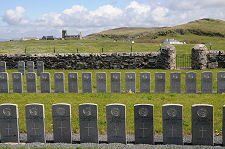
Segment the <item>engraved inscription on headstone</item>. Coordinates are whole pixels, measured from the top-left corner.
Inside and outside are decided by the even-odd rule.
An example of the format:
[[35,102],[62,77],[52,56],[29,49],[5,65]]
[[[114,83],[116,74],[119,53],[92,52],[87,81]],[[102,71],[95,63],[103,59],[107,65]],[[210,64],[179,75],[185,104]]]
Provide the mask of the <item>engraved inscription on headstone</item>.
[[13,88],[13,92],[16,93],[22,93],[23,91],[23,84],[22,73],[18,72],[14,72],[16,73],[12,73]]
[[140,92],[143,92],[141,93],[146,92],[148,92],[146,93],[150,92],[150,84],[151,76],[150,72],[140,72]]
[[138,144],[154,144],[154,123],[153,114],[154,114],[153,110],[154,106],[150,104],[137,104],[135,105],[134,106],[134,114],[135,138],[135,143]]
[[44,62],[42,61],[37,61],[37,76],[40,76],[43,71],[44,73]]
[[34,62],[32,61],[27,61],[26,65],[27,63],[27,72],[34,72]]
[[213,73],[211,72],[202,72],[201,77],[202,81],[201,79],[201,92],[204,93],[212,93],[213,79]]
[[71,116],[71,105],[69,104],[64,103],[61,103],[57,104],[53,104],[52,106],[52,110],[53,128],[53,132],[54,142],[68,143],[72,143],[72,133]]
[[212,105],[202,104],[195,104],[197,105],[192,105],[192,144],[195,145],[211,145],[215,144],[213,142],[213,107]]
[[46,142],[45,137],[45,120],[44,109],[44,105],[42,104],[27,104],[25,107],[26,119],[27,137],[27,142],[40,142],[44,143]]
[[18,106],[15,104],[1,104],[0,107],[0,119],[1,139],[1,143],[10,142],[20,143],[19,142],[19,125]]
[[165,72],[156,72],[155,75],[155,91],[156,93],[160,93],[165,92],[165,74],[166,76]]
[[179,72],[171,72],[170,75],[170,91],[173,93],[181,93],[181,73]]
[[87,104],[80,104],[79,107],[79,115],[80,133],[80,139],[81,143],[98,143],[98,111],[97,104],[85,103]]
[[33,72],[28,72],[26,75],[27,88],[27,92],[30,93],[36,93],[37,91],[37,78],[35,73]]
[[96,74],[96,78],[97,92],[107,92],[106,86],[108,85],[106,85],[107,83],[106,73],[104,72],[99,72],[97,73]]
[[121,72],[111,72],[111,92],[114,93],[120,93],[121,91]]
[[196,93],[197,91],[197,73],[195,72],[186,72],[186,82],[185,83],[186,93]]
[[217,93],[225,93],[225,71],[220,71],[222,72],[218,72],[217,75]]
[[78,93],[78,73],[74,72],[69,72],[68,75],[68,91],[71,92]]
[[183,106],[179,104],[165,104],[162,106],[162,110],[163,130],[163,143],[166,144],[172,144],[183,145]]
[[8,73],[6,72],[0,72],[0,93],[9,93],[9,84]]
[[51,86],[50,73],[44,72],[45,73],[41,73],[40,80],[41,89],[41,93],[50,93],[51,91]]
[[136,92],[136,76],[135,72],[126,72],[125,75],[125,88],[126,92],[131,92],[129,91],[133,92]]
[[6,72],[6,62],[4,61],[0,61],[0,72]]
[[106,110],[107,126],[107,139],[108,143],[122,143],[126,144],[127,143],[126,138],[126,118],[125,105],[121,104],[109,104],[106,106]]
[[19,61],[18,64],[18,72],[21,72],[23,76],[24,74],[25,76],[25,62],[23,61]]
[[55,93],[59,93],[60,92],[64,93],[65,92],[65,88],[64,73],[62,72],[57,72],[55,73],[54,74],[54,81]]
[[92,93],[92,73],[90,72],[83,72],[82,75],[82,92],[85,93]]

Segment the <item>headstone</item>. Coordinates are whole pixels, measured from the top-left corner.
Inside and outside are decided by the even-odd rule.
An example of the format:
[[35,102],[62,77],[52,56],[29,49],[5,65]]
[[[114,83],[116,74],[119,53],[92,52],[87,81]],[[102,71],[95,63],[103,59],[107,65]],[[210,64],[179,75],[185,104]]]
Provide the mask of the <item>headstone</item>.
[[223,105],[223,117],[222,130],[222,145],[225,146],[225,105]]
[[165,72],[156,72],[155,75],[155,92],[157,93],[161,93],[165,92]]
[[214,144],[213,139],[213,107],[212,105],[202,104],[198,104],[196,105],[192,105],[192,144],[195,145],[212,145]]
[[27,142],[31,143],[32,142],[39,142],[44,143],[46,142],[45,135],[45,120],[44,109],[44,105],[42,104],[27,104],[25,107],[26,119],[27,137]]
[[40,76],[43,71],[44,73],[44,62],[42,61],[37,61],[37,76]]
[[60,92],[64,93],[65,92],[65,88],[64,73],[62,72],[57,72],[55,73],[54,74],[54,81],[55,93],[59,93]]
[[114,93],[120,93],[121,91],[121,72],[111,72],[111,92]]
[[9,93],[9,82],[8,73],[6,72],[0,72],[0,93]]
[[45,73],[41,73],[40,80],[41,89],[41,93],[50,93],[51,91],[51,86],[50,73],[44,72]]
[[195,72],[186,72],[186,80],[185,85],[186,83],[185,89],[186,87],[186,93],[196,93],[197,91],[197,73]]
[[125,75],[125,86],[126,92],[131,92],[129,91],[133,92],[136,92],[136,76],[135,72],[126,72]]
[[74,72],[69,72],[68,75],[68,91],[71,92],[78,93],[78,73]]
[[134,115],[135,139],[135,143],[138,144],[154,144],[154,118],[153,120],[154,111],[153,113],[154,106],[150,104],[137,104],[135,105],[134,106]]
[[202,72],[201,79],[202,79],[201,82],[201,92],[204,93],[212,93],[213,79],[213,73],[211,72]]
[[27,72],[34,72],[34,62],[32,61],[27,61]]
[[88,103],[86,104],[80,104],[79,107],[79,115],[80,133],[80,142],[83,143],[98,143],[98,117],[97,104],[94,104]]
[[52,106],[52,110],[53,128],[53,132],[54,142],[67,143],[72,143],[72,133],[71,116],[71,106],[70,104],[60,103],[58,104],[53,104]]
[[225,93],[225,71],[221,71],[223,72],[218,72],[217,75],[217,93]]
[[127,143],[126,138],[126,116],[125,105],[121,104],[109,104],[106,106],[106,110],[107,126],[107,142],[110,143],[122,143],[126,144]]
[[85,93],[92,93],[92,73],[90,72],[83,72],[82,75],[82,92]]
[[27,88],[27,92],[30,93],[36,93],[37,91],[37,78],[35,72],[28,72],[26,75]]
[[171,93],[181,93],[181,73],[179,72],[171,72],[170,75],[170,89]]
[[18,106],[15,104],[1,104],[0,107],[0,119],[1,139],[1,143],[10,142],[20,143],[19,142],[19,125]]
[[97,92],[102,92],[106,93],[107,91],[106,87],[107,89],[106,84],[107,84],[106,73],[104,72],[100,72],[96,73],[96,78]]
[[6,62],[4,61],[0,61],[0,72],[6,72]]
[[18,64],[18,72],[21,72],[23,76],[24,74],[25,76],[25,62],[23,61],[19,61]]
[[20,72],[14,72],[16,73],[12,73],[13,88],[13,92],[16,93],[22,93],[23,91],[23,84],[22,73]]
[[149,93],[151,88],[150,84],[151,76],[150,72],[140,72],[140,92],[143,93],[144,92]]
[[162,107],[162,113],[163,119],[162,117],[163,123],[163,143],[166,144],[170,144],[183,145],[183,106],[179,104],[164,104]]

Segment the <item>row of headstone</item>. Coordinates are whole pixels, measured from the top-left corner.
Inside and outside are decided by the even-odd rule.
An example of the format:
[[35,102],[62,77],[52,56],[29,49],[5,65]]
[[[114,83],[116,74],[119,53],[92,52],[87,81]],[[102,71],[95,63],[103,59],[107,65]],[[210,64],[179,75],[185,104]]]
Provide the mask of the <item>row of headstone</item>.
[[[192,145],[214,145],[213,138],[214,140],[213,129],[213,105],[199,104],[195,105],[192,105]],[[163,136],[163,144],[172,144],[183,145],[183,106],[179,104],[166,104],[162,106]],[[135,144],[154,144],[154,106],[150,104],[136,104],[134,107],[134,117],[135,139]],[[126,109],[124,104],[108,104],[106,107],[107,131],[107,143],[127,143],[126,130]],[[99,143],[98,130],[98,109],[97,104],[85,103],[87,104],[79,104],[80,143]],[[54,142],[72,143],[71,107],[71,105],[69,104],[58,103],[60,104],[53,104],[52,107],[53,133]],[[27,104],[25,107],[26,124],[27,132],[27,142],[39,142],[46,143],[45,132],[45,119],[44,104]],[[18,106],[15,104],[0,104],[0,116],[1,142],[19,142],[19,127]],[[225,105],[223,108],[223,136],[225,133],[224,124],[225,126]],[[223,145],[225,145],[225,138],[223,138]]]
[[[41,73],[44,72],[44,62],[42,61],[37,61],[37,74],[39,77]],[[23,61],[19,61],[18,64],[18,72],[21,72],[23,76],[24,74],[25,76],[25,62]],[[27,61],[26,64],[27,68],[27,72],[35,72],[34,69],[34,62],[32,61]],[[7,72],[6,69],[6,62],[4,61],[0,61],[0,72]]]
[[[213,79],[212,72],[202,72],[201,87],[201,93],[213,93]],[[186,72],[186,93],[197,93],[197,72]],[[170,72],[170,92],[175,93],[181,93],[181,72]],[[126,92],[136,92],[136,74],[133,72],[125,72],[125,86]],[[155,72],[155,93],[161,93],[165,92],[165,85],[166,80],[165,76],[165,72]],[[121,72],[111,72],[111,93],[121,93]],[[64,93],[65,91],[65,78],[63,72],[56,72],[54,75],[54,79],[55,93],[61,92]],[[96,72],[96,78],[97,92],[107,92],[107,76],[105,72]],[[92,72],[83,72],[82,75],[82,93],[92,93]],[[32,93],[37,93],[37,75],[33,72],[29,72],[26,74],[27,88],[27,92]],[[51,86],[50,73],[42,72],[40,76],[41,89],[41,93],[51,93]],[[151,75],[150,77],[150,72],[140,72],[140,92],[150,92],[150,82]],[[13,87],[13,92],[18,93],[23,93],[23,84],[22,73],[18,72],[19,73],[12,73]],[[74,72],[70,72],[68,75],[68,91],[78,93],[78,73]],[[9,91],[8,74],[5,72],[0,72],[0,93],[8,93]],[[225,92],[225,72],[218,72],[217,77],[217,92],[221,93]]]

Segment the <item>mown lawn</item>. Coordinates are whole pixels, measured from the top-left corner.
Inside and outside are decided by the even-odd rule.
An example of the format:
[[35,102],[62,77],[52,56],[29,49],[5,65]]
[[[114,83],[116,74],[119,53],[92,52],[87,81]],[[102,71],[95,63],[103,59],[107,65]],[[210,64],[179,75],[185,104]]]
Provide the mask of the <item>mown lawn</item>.
[[[32,103],[40,103],[44,104],[45,108],[45,112],[46,132],[52,132],[52,127],[51,108],[52,104],[59,103],[67,103],[71,104],[72,110],[72,124],[73,132],[79,133],[78,105],[82,103],[94,103],[98,104],[98,108],[99,130],[100,134],[106,134],[106,105],[112,103],[121,103],[126,105],[127,127],[127,134],[134,134],[134,118],[133,110],[134,104],[154,104],[154,115],[155,133],[162,133],[162,105],[170,103],[183,104],[183,109],[184,133],[186,135],[191,133],[191,105],[196,104],[210,104],[214,106],[214,129],[215,133],[221,133],[222,125],[222,107],[225,103],[225,94],[191,94],[179,93],[181,94],[173,93],[96,93],[96,72],[107,72],[107,90],[110,91],[110,72],[121,72],[122,82],[122,91],[125,91],[125,72],[136,72],[136,87],[138,91],[140,87],[140,79],[139,81],[140,72],[151,72],[151,90],[154,91],[154,72],[166,72],[166,90],[169,91],[170,89],[170,72],[181,72],[182,82],[182,91],[186,90],[185,89],[185,73],[189,70],[140,70],[137,69],[133,70],[45,70],[51,73],[51,87],[54,91],[54,81],[53,76],[54,72],[65,72],[65,88],[68,92],[68,83],[67,78],[68,72],[78,72],[79,76],[79,90],[82,91],[81,76],[82,72],[92,72],[93,86],[93,93],[52,93],[48,94],[38,93],[37,94],[31,93],[24,93],[20,94],[14,93],[4,94],[0,94],[0,103],[11,103],[18,104],[19,109],[20,125],[20,132],[26,132],[25,119],[25,105]],[[216,75],[218,71],[222,71],[224,69],[215,69],[211,70],[204,70],[213,72],[213,88],[216,92],[217,86],[217,82]],[[197,70],[197,87],[199,91],[201,88],[201,70]],[[18,70],[8,70],[10,83],[10,91],[12,91],[12,82],[11,73]],[[38,90],[40,91],[40,79],[38,76]],[[26,92],[26,81],[24,76],[24,89]]]

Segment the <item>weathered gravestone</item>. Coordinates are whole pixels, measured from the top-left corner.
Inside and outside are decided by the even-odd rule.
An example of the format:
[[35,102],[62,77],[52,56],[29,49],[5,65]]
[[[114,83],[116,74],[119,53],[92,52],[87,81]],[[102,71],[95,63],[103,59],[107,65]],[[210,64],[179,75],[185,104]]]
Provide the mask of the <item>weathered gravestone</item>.
[[53,104],[52,106],[52,110],[53,128],[53,132],[54,142],[68,143],[72,143],[72,133],[71,116],[71,106],[70,104],[60,103],[58,104]]
[[0,72],[0,93],[9,93],[9,82],[8,73],[6,72]]
[[57,72],[55,73],[54,74],[54,81],[55,93],[59,93],[60,92],[64,93],[65,92],[65,88],[64,73],[62,72]]
[[121,72],[111,72],[111,92],[114,93],[120,93],[121,91]]
[[126,92],[131,92],[129,91],[133,92],[136,92],[136,76],[135,72],[126,72],[125,75],[125,88]]
[[151,76],[150,72],[140,72],[140,92],[143,93],[144,92],[149,93],[150,91],[150,84]]
[[78,73],[74,72],[69,72],[68,75],[68,91],[71,92],[78,93]]
[[173,93],[181,93],[181,73],[179,72],[171,72],[170,75],[170,92]]
[[107,126],[107,142],[110,143],[122,143],[126,144],[127,143],[126,138],[126,116],[125,105],[121,104],[109,104],[106,106],[106,110]]
[[37,61],[37,76],[40,76],[43,71],[44,73],[44,62],[42,61]]
[[27,142],[31,143],[32,142],[39,142],[44,143],[46,142],[45,135],[45,120],[44,109],[44,105],[42,104],[27,104],[25,107],[26,119],[27,137]]
[[179,104],[164,104],[162,107],[162,111],[163,129],[163,144],[172,144],[183,145],[183,106]]
[[34,62],[32,61],[27,61],[26,65],[27,63],[27,72],[34,72]]
[[6,62],[4,61],[0,61],[0,72],[6,72]]
[[19,125],[18,106],[15,104],[1,104],[0,107],[0,119],[1,139],[1,143],[10,142],[20,143],[19,142]]
[[154,121],[153,117],[154,113],[154,106],[150,104],[138,104],[134,105],[134,118],[135,136],[135,143],[138,144],[154,144]]
[[83,143],[98,143],[98,117],[97,104],[85,103],[87,104],[80,104],[79,107],[79,115],[80,133],[80,142]]
[[223,107],[223,118],[222,131],[222,145],[225,146],[225,104]]
[[165,92],[165,72],[156,72],[155,75],[155,92],[157,93],[161,93]]
[[96,78],[97,92],[102,92],[106,93],[107,91],[106,85],[107,83],[106,73],[104,72],[99,72],[97,73],[96,74]]
[[186,80],[185,85],[186,83],[185,89],[186,87],[186,93],[196,93],[197,91],[197,73],[195,72],[186,72]]
[[197,105],[192,105],[192,144],[195,145],[211,145],[215,144],[213,142],[213,107],[212,105],[202,104],[195,104]]
[[82,75],[82,92],[85,93],[92,93],[92,73],[90,72],[83,72]]
[[28,72],[26,75],[27,88],[27,92],[30,93],[36,93],[37,91],[37,78],[35,73],[33,72]]
[[221,71],[223,72],[218,72],[217,75],[217,93],[225,93],[225,71]]
[[19,61],[18,64],[18,72],[21,72],[23,76],[24,74],[25,76],[25,62],[23,61]]
[[22,93],[23,91],[23,84],[22,73],[20,72],[14,72],[16,73],[12,73],[13,88],[13,92],[16,93]]
[[46,72],[42,73],[41,72],[40,81],[41,89],[41,93],[50,93],[51,91],[51,86],[50,73],[46,73],[48,72],[44,73]]
[[201,77],[202,81],[201,79],[201,92],[204,93],[212,93],[213,79],[213,73],[211,72],[202,72]]

